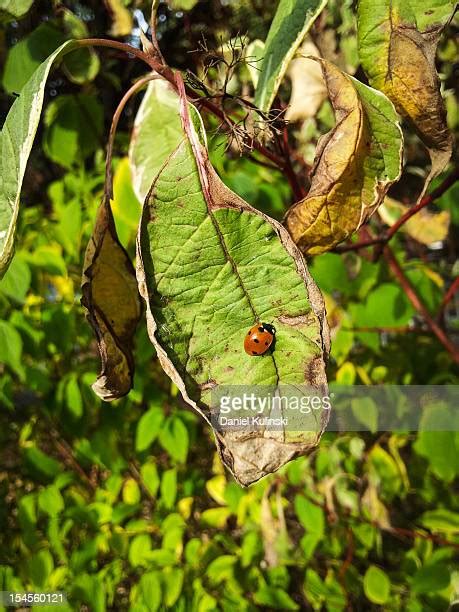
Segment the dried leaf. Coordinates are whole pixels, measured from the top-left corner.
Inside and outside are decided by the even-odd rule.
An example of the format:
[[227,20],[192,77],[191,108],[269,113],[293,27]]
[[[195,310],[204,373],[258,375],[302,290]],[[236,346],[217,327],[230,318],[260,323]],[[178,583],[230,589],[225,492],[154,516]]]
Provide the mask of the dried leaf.
[[347,238],[363,224],[378,207],[391,184],[400,177],[401,167],[402,135],[392,103],[381,93],[363,84],[342,72],[330,62],[316,58],[321,65],[336,118],[336,126],[319,140],[312,175],[311,188],[307,197],[296,204],[287,212],[285,223],[294,240],[303,251],[315,255],[329,250]]
[[307,40],[303,44],[299,51],[299,55],[291,61],[287,73],[290,78],[292,86],[292,91],[289,106],[286,112],[285,118],[289,121],[295,121],[302,120],[315,116],[322,103],[327,96],[327,89],[325,84],[320,66],[308,56],[319,57],[319,51],[311,41]]
[[[406,233],[419,242],[428,246],[434,243],[445,241],[448,235],[450,220],[450,214],[447,210],[436,213],[432,213],[425,208],[420,210],[405,223],[399,230]],[[409,207],[391,198],[386,197],[378,212],[384,222],[391,226],[394,223],[409,210]]]
[[[307,269],[303,258],[282,226],[248,205],[222,183],[209,161],[206,150],[200,143],[193,127],[188,121],[184,140],[160,171],[145,202],[138,237],[137,275],[141,294],[146,301],[148,330],[163,368],[179,388],[185,400],[211,424],[212,392],[221,385],[310,385],[320,389],[326,387],[325,360],[328,350],[328,329],[324,316],[323,300]],[[214,431],[221,459],[240,482],[247,485],[274,471],[292,458],[310,451],[318,442],[328,416],[326,410],[318,412],[313,427],[303,427],[309,431]],[[244,336],[257,319],[272,323],[276,329],[276,347],[272,354],[256,358],[246,355],[243,349]],[[182,103],[184,122],[187,116]]]
[[371,85],[381,90],[391,99],[399,113],[410,120],[430,154],[432,165],[430,173],[426,181],[423,193],[432,179],[443,169],[451,157],[452,147],[452,137],[447,127],[445,107],[440,92],[440,83],[435,66],[435,55],[438,42],[443,29],[454,9],[455,2],[448,0],[437,0],[428,4],[421,0],[360,0],[358,11],[358,26],[359,52],[362,65],[369,78]]
[[118,240],[108,196],[105,196],[98,210],[94,230],[86,251],[83,273],[82,288],[82,304],[87,310],[87,317],[96,334],[102,365],[101,372],[92,387],[96,394],[107,402],[126,395],[132,387],[134,364],[132,352],[133,337],[141,312],[141,308],[134,269],[128,255]]

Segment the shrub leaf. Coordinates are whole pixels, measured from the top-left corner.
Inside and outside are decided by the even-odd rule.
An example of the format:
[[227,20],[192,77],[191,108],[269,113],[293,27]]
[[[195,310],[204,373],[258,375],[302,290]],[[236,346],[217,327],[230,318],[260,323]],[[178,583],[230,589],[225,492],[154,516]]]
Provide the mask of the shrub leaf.
[[336,126],[318,141],[312,176],[311,187],[308,196],[293,206],[286,215],[285,224],[294,240],[303,251],[315,255],[329,250],[347,238],[367,220],[380,204],[390,186],[399,178],[401,170],[402,134],[393,105],[382,93],[367,86],[342,72],[333,64],[322,59],[315,58],[321,65],[336,118]]
[[118,241],[109,199],[106,194],[98,210],[94,230],[86,251],[83,271],[82,290],[82,303],[87,310],[87,317],[96,334],[102,365],[101,372],[92,387],[96,394],[105,401],[111,401],[127,394],[132,387],[134,364],[132,349],[133,336],[141,313],[141,309],[134,269],[127,253]]
[[52,67],[61,57],[79,46],[79,41],[67,41],[62,45],[41,64],[21,90],[20,96],[16,99],[9,112],[2,129],[2,135],[0,141],[1,150],[0,213],[0,279],[5,272],[13,255],[14,245],[14,237],[18,211],[21,188],[28,160],[40,119],[43,104],[44,92],[47,78]]
[[[137,249],[137,274],[140,292],[146,302],[149,334],[164,369],[179,388],[185,400],[210,423],[210,390],[218,385],[276,385],[283,384],[326,386],[324,359],[328,351],[328,328],[324,318],[323,300],[307,269],[303,258],[282,226],[250,206],[225,186],[215,172],[189,118],[186,104],[182,102],[181,109],[185,130],[184,139],[159,173],[145,202],[139,230]],[[290,442],[288,432],[270,437],[268,433],[242,437],[235,432],[215,432],[221,458],[241,483],[246,485],[277,469],[293,457],[306,452],[316,445],[327,420],[323,411],[317,418],[315,431],[302,431]],[[276,347],[272,354],[261,357],[247,356],[243,349],[244,336],[256,320],[274,323],[277,333]]]
[[427,4],[420,0],[360,0],[358,8],[358,34],[360,59],[371,85],[382,91],[391,99],[399,113],[410,120],[430,154],[432,166],[424,188],[423,193],[432,179],[441,172],[450,159],[452,150],[452,137],[446,124],[446,113],[440,90],[440,83],[435,66],[435,53],[441,33],[454,9],[455,2],[448,0],[440,0]]
[[272,22],[266,41],[255,94],[255,104],[264,112],[269,111],[290,62],[311,26],[326,4],[328,0],[280,0],[277,10]]

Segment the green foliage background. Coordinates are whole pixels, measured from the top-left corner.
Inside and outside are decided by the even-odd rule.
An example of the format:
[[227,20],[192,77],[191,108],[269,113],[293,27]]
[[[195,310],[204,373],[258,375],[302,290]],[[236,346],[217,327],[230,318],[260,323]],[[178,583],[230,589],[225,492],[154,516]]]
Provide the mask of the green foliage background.
[[[45,117],[26,175],[16,257],[0,286],[0,590],[62,590],[69,594],[69,609],[110,610],[298,610],[445,610],[459,595],[457,552],[459,545],[459,435],[455,433],[326,434],[316,453],[296,460],[276,474],[243,491],[222,468],[208,428],[187,409],[157,362],[143,325],[136,336],[136,384],[129,397],[106,405],[90,389],[99,368],[94,339],[79,304],[81,264],[103,188],[104,145],[112,114],[123,91],[144,68],[112,51],[95,54],[86,50],[54,74],[48,84]],[[404,327],[417,318],[404,292],[394,282],[383,260],[374,263],[356,254],[327,254],[313,259],[310,270],[327,299],[333,342],[329,378],[342,384],[458,384],[458,373],[444,351],[428,333],[409,333]],[[7,23],[0,33],[0,52],[4,61],[0,110],[4,116],[30,71],[68,36],[107,36],[114,33],[113,2],[49,2],[38,0],[24,19]],[[172,67],[194,68],[199,40],[204,32],[209,49],[239,32],[265,39],[275,2],[174,2],[174,9],[159,5],[161,47]],[[403,234],[393,242],[396,255],[433,315],[437,313],[445,287],[457,273],[458,185],[436,202],[437,208],[451,211],[450,241],[437,251],[426,251]],[[255,206],[280,219],[293,198],[283,176],[225,149],[224,136],[212,138],[212,161],[227,184]],[[132,255],[140,206],[133,192],[126,153],[137,102],[130,102],[116,142],[115,217],[121,239]],[[357,66],[352,2],[330,3],[325,24],[335,35],[336,51],[345,64]],[[457,132],[454,68],[457,46],[454,23],[444,35],[439,54],[440,69],[447,94],[450,127]],[[426,166],[428,158],[413,136],[408,135],[408,172],[397,188],[397,197],[411,201],[418,188],[418,170]],[[328,102],[296,135],[297,150],[309,160],[317,138],[334,123]],[[457,309],[447,313],[449,328],[458,329]],[[150,10],[145,3],[125,2],[129,9]],[[376,327],[401,328],[400,333],[368,331]],[[138,44],[136,28],[125,39]]]

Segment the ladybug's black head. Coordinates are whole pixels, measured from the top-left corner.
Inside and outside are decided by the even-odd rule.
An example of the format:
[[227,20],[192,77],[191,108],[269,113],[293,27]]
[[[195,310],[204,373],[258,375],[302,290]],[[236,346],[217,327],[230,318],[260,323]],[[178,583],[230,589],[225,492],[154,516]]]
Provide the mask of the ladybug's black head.
[[274,326],[268,323],[261,323],[260,326],[261,327],[273,335],[275,335],[275,330]]

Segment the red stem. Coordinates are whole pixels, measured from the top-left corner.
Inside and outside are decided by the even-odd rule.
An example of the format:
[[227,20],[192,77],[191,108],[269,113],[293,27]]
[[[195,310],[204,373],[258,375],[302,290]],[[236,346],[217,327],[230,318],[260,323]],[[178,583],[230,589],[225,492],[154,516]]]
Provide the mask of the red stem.
[[[83,39],[78,41],[80,46],[96,46],[116,49],[132,55],[140,59],[169,82],[177,90],[174,73],[170,67],[161,63],[158,59],[128,44],[108,39],[103,39],[95,38],[93,39]],[[286,162],[281,158],[258,142],[253,139],[250,144],[262,155],[273,162],[279,169],[285,173],[293,191],[295,194],[297,187],[297,179],[286,167]],[[193,101],[197,102],[209,112],[213,114],[231,129],[234,127],[235,123],[223,113],[223,111],[211,101],[205,98],[196,98],[196,94],[191,88],[186,87],[187,94]]]
[[446,307],[453,298],[455,294],[459,291],[459,277],[456,277],[446,293],[445,294],[441,304],[436,318],[440,319],[443,315]]
[[365,239],[353,244],[338,246],[334,251],[341,252],[353,251],[379,244],[387,244],[399,229],[403,225],[413,216],[423,208],[429,205],[446,192],[459,178],[459,166],[457,166],[444,180],[440,185],[429,194],[423,197],[420,202],[413,206],[392,225],[389,230],[379,237],[373,237]]
[[459,365],[459,350],[449,339],[443,330],[433,318],[404,273],[391,248],[387,244],[383,251],[384,256],[388,264],[394,275],[405,292],[408,298],[414,307],[423,318],[430,329],[444,347],[451,355],[455,363]]

